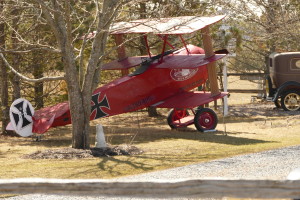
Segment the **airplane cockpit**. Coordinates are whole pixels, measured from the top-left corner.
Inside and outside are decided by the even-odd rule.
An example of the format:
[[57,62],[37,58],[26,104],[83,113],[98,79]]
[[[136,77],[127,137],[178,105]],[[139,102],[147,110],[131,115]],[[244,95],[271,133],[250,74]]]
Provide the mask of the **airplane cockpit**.
[[136,68],[136,70],[132,73],[128,75],[130,76],[136,76],[141,74],[145,72],[150,67],[152,63],[157,62],[155,61],[159,62],[159,58],[160,60],[161,58],[170,54],[171,54],[177,50],[171,49],[173,50],[169,50],[163,53],[164,54],[159,54],[155,56],[151,57],[146,57],[141,59],[143,60],[140,66]]

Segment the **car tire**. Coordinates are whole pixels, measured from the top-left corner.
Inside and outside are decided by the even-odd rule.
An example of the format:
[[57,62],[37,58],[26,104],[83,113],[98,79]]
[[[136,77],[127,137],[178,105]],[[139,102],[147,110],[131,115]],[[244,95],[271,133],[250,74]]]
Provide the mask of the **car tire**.
[[296,90],[289,90],[285,92],[281,95],[281,107],[286,111],[295,111],[300,110],[300,91]]

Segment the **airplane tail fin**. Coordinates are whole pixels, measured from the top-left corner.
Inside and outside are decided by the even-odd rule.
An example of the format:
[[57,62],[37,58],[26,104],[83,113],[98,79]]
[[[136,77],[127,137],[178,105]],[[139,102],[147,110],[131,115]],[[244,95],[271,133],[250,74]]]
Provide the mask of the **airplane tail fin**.
[[18,134],[23,137],[27,137],[33,135],[32,131],[33,125],[33,120],[34,110],[31,104],[28,100],[21,98],[19,98],[14,101],[10,107],[10,109],[9,113],[11,122],[10,122],[6,128],[6,130],[13,130]]

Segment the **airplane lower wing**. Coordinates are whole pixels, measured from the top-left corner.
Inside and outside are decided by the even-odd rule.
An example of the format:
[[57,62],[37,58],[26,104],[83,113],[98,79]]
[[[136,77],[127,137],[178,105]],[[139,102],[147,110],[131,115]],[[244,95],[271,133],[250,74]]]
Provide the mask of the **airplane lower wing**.
[[227,93],[229,92],[222,92],[219,94],[215,96],[211,96],[210,92],[197,91],[191,92],[185,92],[187,91],[180,93],[166,99],[153,105],[152,106],[160,108],[193,108],[213,101],[224,97],[229,94]]

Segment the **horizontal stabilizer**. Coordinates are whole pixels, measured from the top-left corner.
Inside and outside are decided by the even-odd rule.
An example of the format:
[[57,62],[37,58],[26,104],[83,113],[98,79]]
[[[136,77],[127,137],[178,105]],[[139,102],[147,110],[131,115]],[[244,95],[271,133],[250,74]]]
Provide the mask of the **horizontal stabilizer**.
[[6,130],[10,131],[14,131],[15,129],[13,127],[11,122],[6,126]]
[[54,121],[55,117],[55,115],[53,115],[50,119],[48,118],[42,118],[38,120],[35,120],[34,118],[33,131],[35,133],[42,134],[46,132],[52,125]]
[[52,106],[46,107],[36,111],[33,117],[34,122],[33,131],[35,133],[41,134],[45,132],[50,128],[53,127],[66,125],[71,123],[70,115],[69,102],[63,102]]

